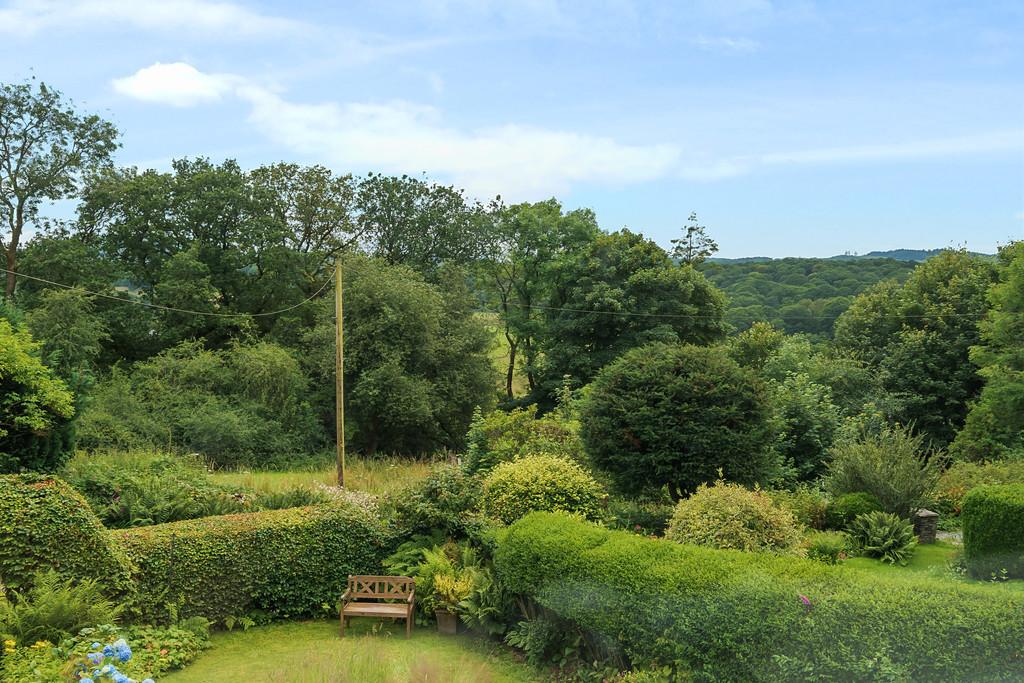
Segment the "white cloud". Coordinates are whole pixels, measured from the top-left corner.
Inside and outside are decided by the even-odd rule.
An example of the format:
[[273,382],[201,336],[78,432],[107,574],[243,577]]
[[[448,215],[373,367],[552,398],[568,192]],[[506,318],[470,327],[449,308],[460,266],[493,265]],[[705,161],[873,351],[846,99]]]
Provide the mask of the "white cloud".
[[757,41],[747,38],[740,37],[736,38],[726,36],[710,37],[701,35],[694,38],[690,41],[694,46],[707,51],[723,52],[730,54],[746,54],[754,52],[759,49],[760,45]]
[[0,10],[0,32],[22,35],[32,34],[44,29],[65,28],[80,30],[86,25],[103,26],[110,24],[125,25],[136,29],[165,32],[178,31],[216,33],[219,38],[226,39],[239,35],[274,35],[302,28],[302,23],[290,19],[258,13],[236,3],[214,0],[13,0]]
[[229,92],[240,82],[240,78],[227,74],[204,74],[189,64],[181,62],[166,64],[158,62],[148,67],[142,68],[130,76],[113,80],[112,85],[115,91],[123,95],[144,101],[184,107],[217,100]]

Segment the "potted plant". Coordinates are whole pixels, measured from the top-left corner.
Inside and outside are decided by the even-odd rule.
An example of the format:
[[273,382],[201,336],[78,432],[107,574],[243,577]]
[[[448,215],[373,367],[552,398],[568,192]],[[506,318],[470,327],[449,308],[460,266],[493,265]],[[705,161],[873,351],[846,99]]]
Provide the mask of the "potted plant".
[[473,575],[468,572],[463,572],[458,575],[454,574],[435,575],[433,585],[434,599],[436,604],[435,613],[439,633],[453,635],[457,633],[458,621],[460,608],[459,604],[469,596],[473,587]]

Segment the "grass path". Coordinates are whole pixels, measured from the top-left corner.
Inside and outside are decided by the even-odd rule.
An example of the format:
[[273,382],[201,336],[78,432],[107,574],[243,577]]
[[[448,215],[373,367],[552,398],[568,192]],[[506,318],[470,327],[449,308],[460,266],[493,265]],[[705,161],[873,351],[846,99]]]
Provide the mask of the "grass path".
[[358,620],[343,639],[339,637],[336,623],[332,621],[284,622],[248,630],[214,634],[211,647],[189,667],[161,678],[161,683],[380,683],[529,683],[545,680],[529,666],[514,660],[510,654],[494,645],[465,636],[452,637],[440,636],[431,627],[416,628],[410,640],[404,639],[404,626],[388,626],[374,633],[372,620]]

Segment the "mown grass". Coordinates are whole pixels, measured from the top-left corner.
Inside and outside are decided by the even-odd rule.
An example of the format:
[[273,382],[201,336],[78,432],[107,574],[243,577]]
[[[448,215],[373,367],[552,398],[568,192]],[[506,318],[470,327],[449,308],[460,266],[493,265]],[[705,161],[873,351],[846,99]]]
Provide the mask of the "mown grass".
[[[876,559],[864,557],[854,557],[844,562],[843,566],[859,571],[880,575],[912,579],[916,576],[926,575],[932,578],[977,583],[977,581],[964,577],[953,570],[963,546],[941,541],[933,544],[918,545],[906,565],[893,565]],[[994,583],[1008,590],[1024,592],[1024,581],[1016,580]]]
[[[394,457],[386,457],[370,459],[350,457],[346,459],[346,488],[378,495],[384,495],[401,489],[425,477],[429,473],[430,462]],[[220,471],[211,474],[212,480],[222,484],[242,486],[264,492],[274,492],[301,487],[324,485],[333,486],[337,484],[337,469],[332,465],[284,471]]]
[[330,621],[286,622],[240,631],[214,634],[211,648],[186,669],[161,678],[161,683],[234,683],[238,681],[279,683],[518,683],[545,680],[530,667],[513,659],[510,653],[491,644],[464,636],[452,637],[440,636],[433,629],[417,628],[409,641],[404,638],[402,625],[381,627],[368,620],[358,620],[347,632],[345,639],[339,638],[336,622]]

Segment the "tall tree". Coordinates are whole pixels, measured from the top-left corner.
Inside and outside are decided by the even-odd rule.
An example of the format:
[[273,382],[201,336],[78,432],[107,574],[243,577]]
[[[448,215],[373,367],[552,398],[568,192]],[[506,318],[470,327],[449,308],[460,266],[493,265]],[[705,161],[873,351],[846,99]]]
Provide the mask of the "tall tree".
[[701,225],[695,212],[691,212],[683,229],[682,237],[671,240],[673,247],[670,255],[681,263],[696,266],[718,251],[718,243],[708,235],[706,226]]
[[0,237],[0,247],[5,251],[7,275],[4,293],[6,298],[12,297],[16,285],[17,255],[26,225],[37,220],[42,201],[63,199],[72,196],[78,191],[80,179],[84,173],[110,164],[112,154],[117,147],[118,132],[112,124],[94,115],[79,114],[70,102],[59,92],[41,83],[35,89],[31,83],[0,85],[0,208],[5,216],[7,237]]

